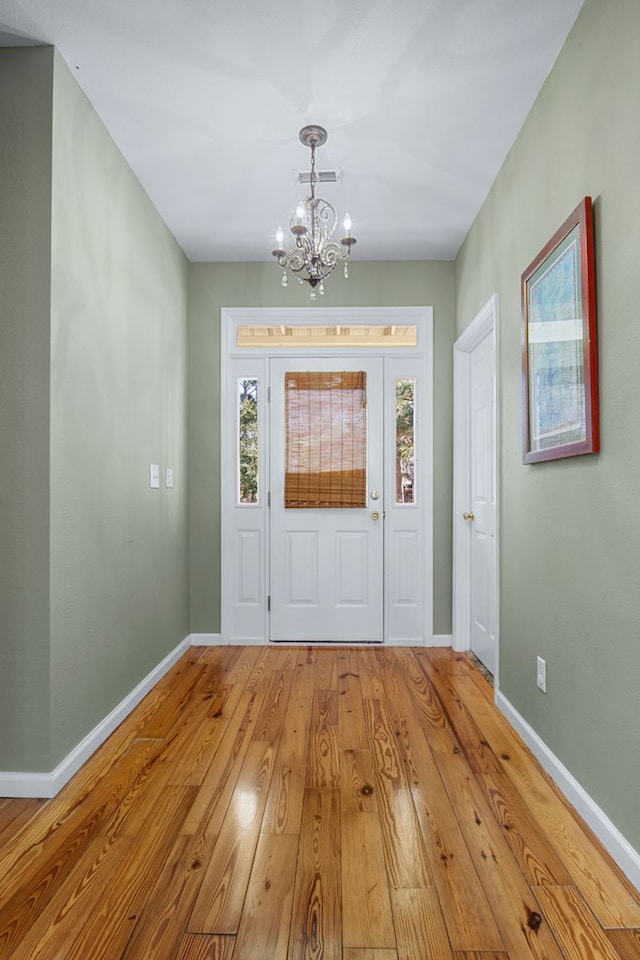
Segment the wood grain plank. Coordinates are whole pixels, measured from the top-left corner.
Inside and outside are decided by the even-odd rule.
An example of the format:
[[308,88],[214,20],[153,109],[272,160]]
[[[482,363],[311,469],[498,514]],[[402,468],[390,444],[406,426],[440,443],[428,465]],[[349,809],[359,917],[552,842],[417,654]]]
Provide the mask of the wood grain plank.
[[547,887],[536,888],[535,893],[543,912],[555,935],[567,960],[620,960],[619,956],[601,928],[577,889],[573,887]]
[[146,738],[166,738],[169,733],[175,733],[176,717],[180,718],[181,723],[185,722],[193,710],[195,705],[202,703],[202,697],[196,693],[198,687],[202,678],[206,672],[206,665],[199,658],[188,653],[180,660],[180,669],[173,678],[173,682],[169,685],[166,675],[160,681],[161,689],[167,691],[167,696],[163,703],[163,709],[155,711],[154,715],[145,724],[141,731],[140,735]]
[[226,733],[228,723],[225,719],[205,716],[200,719],[193,718],[186,727],[182,736],[173,743],[171,751],[164,755],[163,761],[170,768],[166,780],[169,785],[200,786],[208,769],[215,761],[216,753]]
[[378,650],[372,649],[371,656],[363,657],[358,657],[357,663],[358,663],[357,671],[359,675],[361,689],[363,698],[371,700],[379,700],[384,698],[384,688],[381,668],[376,656]]
[[438,767],[464,838],[473,860],[480,883],[490,905],[507,953],[521,960],[564,960],[547,924],[536,925],[532,918],[538,913],[537,902],[523,876],[475,778],[475,777],[449,729],[431,731],[430,741]]
[[411,793],[397,743],[393,724],[385,704],[379,700],[365,700],[365,717],[372,754],[377,791],[377,802],[383,839],[383,846],[390,886],[394,888],[405,888],[430,887],[433,882],[426,864],[422,841],[417,821]]
[[282,834],[277,836],[262,835],[259,841],[250,878],[238,933],[234,960],[287,960],[298,845],[298,837]]
[[619,930],[609,929],[605,931],[607,936],[620,958],[620,960],[637,960],[640,955],[640,928],[635,929]]
[[65,953],[65,960],[113,960],[114,956],[121,956],[150,895],[157,875],[169,855],[180,833],[180,827],[197,789],[193,787],[175,787],[166,789],[162,805],[162,831],[144,831],[132,843],[116,874],[106,888],[103,896],[85,921],[72,945]]
[[66,957],[67,953],[77,936],[78,930],[100,901],[125,857],[130,853],[132,842],[129,838],[97,836],[85,856],[79,859],[67,875],[64,882],[54,895],[46,900],[43,907],[20,932],[18,938],[8,939],[0,948],[0,958],[10,957],[14,960],[47,960],[51,957]]
[[460,695],[460,682],[470,680],[465,672],[453,673],[443,673],[436,668],[427,656],[423,655],[423,651],[419,651],[417,655],[433,686],[448,723],[454,732],[471,768],[476,774],[493,773],[499,769],[499,763],[482,731],[480,730],[468,708],[466,700]]
[[341,809],[342,813],[373,812],[378,812],[377,791],[375,787],[375,777],[373,761],[369,750],[346,750],[341,753],[340,766],[340,795]]
[[[5,893],[19,882],[19,877],[28,871],[35,862],[40,866],[43,851],[59,841],[60,832],[74,828],[74,821],[84,814],[84,807],[89,797],[92,806],[104,805],[105,818],[109,817],[123,796],[140,776],[141,772],[152,766],[158,751],[158,745],[148,740],[129,745],[123,753],[117,753],[111,760],[108,746],[97,752],[98,760],[87,773],[84,767],[61,792],[56,798],[45,802],[37,817],[30,818],[10,843],[0,848],[0,875],[3,879]],[[18,864],[17,873],[11,875]]]
[[368,745],[363,707],[363,701],[358,670],[358,662],[353,654],[341,653],[338,658],[338,694],[339,728],[340,743],[342,748],[359,750],[366,749]]
[[214,835],[218,835],[227,808],[236,786],[236,782],[250,743],[254,719],[262,704],[262,696],[246,692],[239,699],[234,713],[228,722],[225,736],[215,756],[215,762],[210,765],[183,826],[183,833],[195,834],[201,831]]
[[316,687],[321,690],[329,690],[337,692],[337,649],[318,648],[317,652],[316,673]]
[[[534,886],[548,883],[555,885],[570,883],[571,877],[553,845],[539,829],[526,802],[503,771],[501,759],[497,755],[490,741],[480,729],[471,715],[469,701],[463,692],[471,681],[468,672],[439,676],[428,666],[429,675],[449,724],[479,782],[483,789],[525,875]],[[486,696],[480,693],[474,683],[474,698],[480,696],[488,703]],[[422,664],[428,661],[420,651],[418,655]]]
[[306,790],[298,852],[298,864],[295,883],[289,952],[289,960],[315,960],[340,955],[340,945],[342,941],[340,864],[345,860],[340,845],[340,817],[338,791],[325,790]]
[[249,692],[256,692],[259,690],[266,694],[266,690],[274,670],[275,664],[270,656],[268,647],[257,647],[257,655],[245,685],[245,690]]
[[337,788],[339,784],[338,745],[338,725],[337,692],[328,690],[318,689],[315,695],[310,723],[309,746],[309,754],[307,764],[307,788]]
[[282,728],[278,752],[278,762],[306,772],[306,762],[308,754],[310,726],[315,689],[315,678],[316,664],[308,661],[304,653],[299,655],[293,677],[286,720]]
[[382,829],[378,813],[365,811],[356,813],[351,812],[342,814],[341,823],[343,914],[344,946],[355,947],[396,948],[396,940],[392,917],[389,884],[385,868]]
[[107,832],[107,824],[122,795],[128,788],[149,756],[152,746],[145,743],[131,749],[114,770],[114,780],[97,785],[93,804],[83,804],[54,823],[50,823],[50,816],[43,818],[42,830],[33,829],[33,843],[26,849],[21,848],[21,856],[3,875],[2,900],[0,908],[0,959],[8,956],[33,924],[46,905],[64,885],[68,875],[79,859],[93,851],[92,841]]
[[197,658],[197,665],[204,665],[204,670],[196,690],[197,694],[202,695],[204,699],[213,699],[224,683],[227,676],[240,656],[242,648],[238,646],[218,646],[214,647],[202,646],[193,646],[190,653]]
[[419,889],[392,890],[393,913],[396,931],[398,960],[416,960],[416,958],[427,957],[434,960],[453,960],[451,948],[438,902],[430,891]]
[[466,678],[459,678],[460,689],[488,740],[492,743],[495,754],[500,758],[503,770],[516,786],[531,812],[532,817],[554,845],[557,853],[603,927],[629,927],[640,926],[640,899],[631,892],[626,882],[622,880],[617,869],[594,841],[590,844],[589,854],[585,855],[586,828],[583,822],[578,822],[568,804],[560,797],[518,736],[478,692],[474,684]]
[[305,787],[305,773],[287,764],[277,763],[270,787],[262,825],[262,833],[274,835],[298,835],[300,831]]
[[0,801],[0,848],[19,834],[34,816],[41,812],[47,801],[36,799],[5,799]]
[[541,831],[532,817],[528,806],[509,778],[501,771],[496,771],[491,774],[478,776],[478,780],[493,811],[496,820],[500,826],[524,875],[532,886],[570,884],[572,880],[570,874],[553,845]]
[[222,823],[213,855],[205,871],[199,894],[192,911],[188,928],[190,933],[237,934],[254,854],[257,844],[275,759],[275,745],[254,740],[250,745],[232,797]]
[[264,698],[263,706],[255,724],[253,739],[260,740],[268,740],[272,742],[279,740],[288,705],[290,690],[292,683],[292,671],[286,672],[279,670],[274,671]]
[[167,858],[162,865],[150,896],[136,923],[132,935],[120,960],[163,960],[174,955],[182,937],[201,885],[206,864],[210,861],[217,838],[203,835],[195,837],[182,834],[177,839]]
[[228,672],[225,678],[226,685],[234,686],[238,685],[242,691],[246,690],[247,685],[255,670],[258,660],[262,658],[263,650],[257,646],[246,646],[242,648],[239,656],[232,667]]
[[453,956],[454,960],[510,960],[509,955],[503,952],[489,951],[488,952],[482,951],[454,951]]
[[398,955],[395,949],[355,948],[345,947],[343,954],[343,960],[398,960]]
[[235,937],[231,936],[200,935],[188,934],[182,938],[180,947],[176,956],[176,960],[232,960],[235,943]]
[[[503,942],[434,758],[406,687],[396,684],[396,696],[391,706],[400,735],[398,741],[408,773],[408,778],[429,864],[439,897],[453,951],[499,951],[504,949]],[[401,671],[395,672],[396,680]]]

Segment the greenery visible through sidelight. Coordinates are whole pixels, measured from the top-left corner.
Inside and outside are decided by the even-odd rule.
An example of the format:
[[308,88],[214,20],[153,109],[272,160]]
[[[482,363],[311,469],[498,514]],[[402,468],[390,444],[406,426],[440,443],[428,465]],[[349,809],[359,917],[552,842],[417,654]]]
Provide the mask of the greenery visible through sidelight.
[[414,476],[415,470],[414,425],[415,379],[396,379],[396,504],[414,503]]
[[257,504],[259,492],[258,484],[259,480],[258,473],[259,442],[258,425],[258,380],[241,378],[238,382],[238,401],[239,421],[238,432],[239,454],[239,504]]

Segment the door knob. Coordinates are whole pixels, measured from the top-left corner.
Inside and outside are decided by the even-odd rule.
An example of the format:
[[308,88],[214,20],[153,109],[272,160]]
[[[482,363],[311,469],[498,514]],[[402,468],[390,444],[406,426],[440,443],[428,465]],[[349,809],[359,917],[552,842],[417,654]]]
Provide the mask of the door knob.
[[467,520],[468,521],[472,521],[476,518],[472,512],[465,512],[463,515],[463,519]]
[[373,511],[370,515],[372,519],[372,520],[376,521],[380,519],[380,515],[379,511]]
[[370,498],[373,500],[378,500],[380,496],[379,492],[375,489],[370,492]]

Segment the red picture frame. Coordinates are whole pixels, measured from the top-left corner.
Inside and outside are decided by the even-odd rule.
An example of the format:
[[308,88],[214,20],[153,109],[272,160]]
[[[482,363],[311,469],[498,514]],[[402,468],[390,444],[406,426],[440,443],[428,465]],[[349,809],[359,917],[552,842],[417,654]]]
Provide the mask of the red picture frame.
[[595,277],[592,200],[586,196],[555,233],[521,276],[522,317],[523,462],[526,464],[599,452],[599,423]]

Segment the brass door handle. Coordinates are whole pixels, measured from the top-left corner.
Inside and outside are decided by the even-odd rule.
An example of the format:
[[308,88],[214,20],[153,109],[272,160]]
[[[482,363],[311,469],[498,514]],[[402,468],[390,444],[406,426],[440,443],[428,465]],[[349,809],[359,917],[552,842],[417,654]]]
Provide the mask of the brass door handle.
[[380,519],[380,515],[379,511],[373,511],[370,515],[372,520],[376,521]]
[[472,512],[465,512],[463,515],[463,519],[467,520],[468,521],[472,521],[476,518]]

